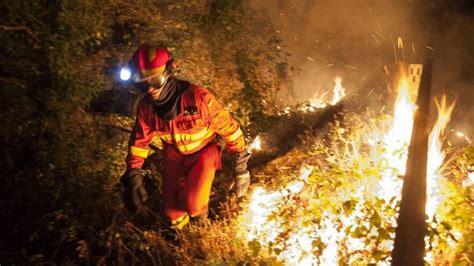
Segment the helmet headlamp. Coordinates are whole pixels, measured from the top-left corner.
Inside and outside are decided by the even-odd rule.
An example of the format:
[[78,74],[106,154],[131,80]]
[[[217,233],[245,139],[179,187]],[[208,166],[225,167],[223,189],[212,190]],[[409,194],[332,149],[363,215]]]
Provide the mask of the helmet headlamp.
[[131,71],[128,67],[124,66],[126,67],[122,67],[120,71],[120,79],[123,81],[128,81],[131,77]]

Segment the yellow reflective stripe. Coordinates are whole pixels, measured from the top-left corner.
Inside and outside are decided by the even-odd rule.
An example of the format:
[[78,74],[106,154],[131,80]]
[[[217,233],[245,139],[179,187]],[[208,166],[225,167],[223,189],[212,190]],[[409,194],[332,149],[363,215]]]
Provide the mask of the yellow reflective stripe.
[[158,74],[161,74],[165,69],[165,65],[162,66],[150,69],[141,69],[140,71],[142,80],[143,79],[145,79],[150,78]]
[[211,108],[212,103],[213,105],[213,101],[211,98],[207,104],[209,108],[210,106]]
[[214,132],[211,130],[209,130],[206,135],[199,140],[194,142],[180,145],[178,143],[177,146],[178,150],[185,152],[191,151],[195,149],[201,145],[207,140],[210,138],[214,135]]
[[174,137],[176,141],[194,141],[199,140],[213,133],[213,131],[206,127],[207,128],[204,128],[200,131],[196,133],[193,134],[179,133],[174,134]]
[[185,225],[189,223],[190,219],[188,214],[184,214],[184,215],[180,217],[177,219],[171,221],[171,226],[169,226],[173,229],[179,230],[183,229]]
[[193,143],[182,145],[177,145],[178,149],[183,152],[190,151],[191,151],[196,148],[200,146],[203,142],[204,141],[198,141]]
[[164,141],[168,142],[172,142],[173,138],[178,142],[191,141],[196,141],[210,137],[215,132],[207,127],[196,133],[192,134],[181,133],[169,134],[164,134],[160,136]]
[[[206,129],[199,132],[195,134],[173,134],[175,135],[168,134],[160,135],[161,139],[167,143],[172,144],[173,142],[172,138],[174,137],[175,139],[176,146],[179,150],[184,152],[193,150],[203,143],[206,140],[212,137],[215,133],[213,130]],[[190,143],[184,144],[181,143],[187,141],[195,141]]]
[[130,154],[135,156],[144,157],[142,158],[147,158],[149,151],[148,149],[134,146],[131,146],[130,149]]
[[156,49],[153,47],[149,47],[148,52],[149,57],[149,61],[153,61],[155,59],[156,55]]
[[241,129],[239,127],[234,133],[229,136],[223,138],[225,139],[225,140],[229,142],[232,142],[236,140],[243,135],[243,133]]
[[165,134],[160,136],[164,141],[169,143],[172,142],[172,138],[171,134]]

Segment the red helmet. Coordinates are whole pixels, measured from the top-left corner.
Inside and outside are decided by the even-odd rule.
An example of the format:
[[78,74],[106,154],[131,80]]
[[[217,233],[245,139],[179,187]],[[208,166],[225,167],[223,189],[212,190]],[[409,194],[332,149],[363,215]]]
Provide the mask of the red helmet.
[[164,73],[171,70],[172,60],[171,56],[166,48],[158,47],[152,45],[146,44],[141,44],[138,48],[133,55],[131,59],[129,64],[131,69],[132,79],[135,82],[141,82]]

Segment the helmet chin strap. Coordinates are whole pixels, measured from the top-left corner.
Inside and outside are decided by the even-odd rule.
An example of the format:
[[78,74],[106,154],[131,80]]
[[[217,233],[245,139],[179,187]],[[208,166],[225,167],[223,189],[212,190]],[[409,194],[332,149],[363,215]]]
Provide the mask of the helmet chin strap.
[[160,81],[162,84],[160,88],[163,88],[166,84],[168,81],[170,77],[170,73],[167,71],[166,70],[164,74],[161,78],[160,76]]

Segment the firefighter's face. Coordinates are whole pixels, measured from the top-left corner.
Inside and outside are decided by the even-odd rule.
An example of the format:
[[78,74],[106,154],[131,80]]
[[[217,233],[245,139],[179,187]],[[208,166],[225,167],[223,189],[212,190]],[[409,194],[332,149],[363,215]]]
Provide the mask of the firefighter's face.
[[166,82],[166,78],[164,75],[160,75],[156,77],[147,81],[148,85],[148,92],[151,96],[153,100],[158,100],[159,97],[162,91],[162,89]]

